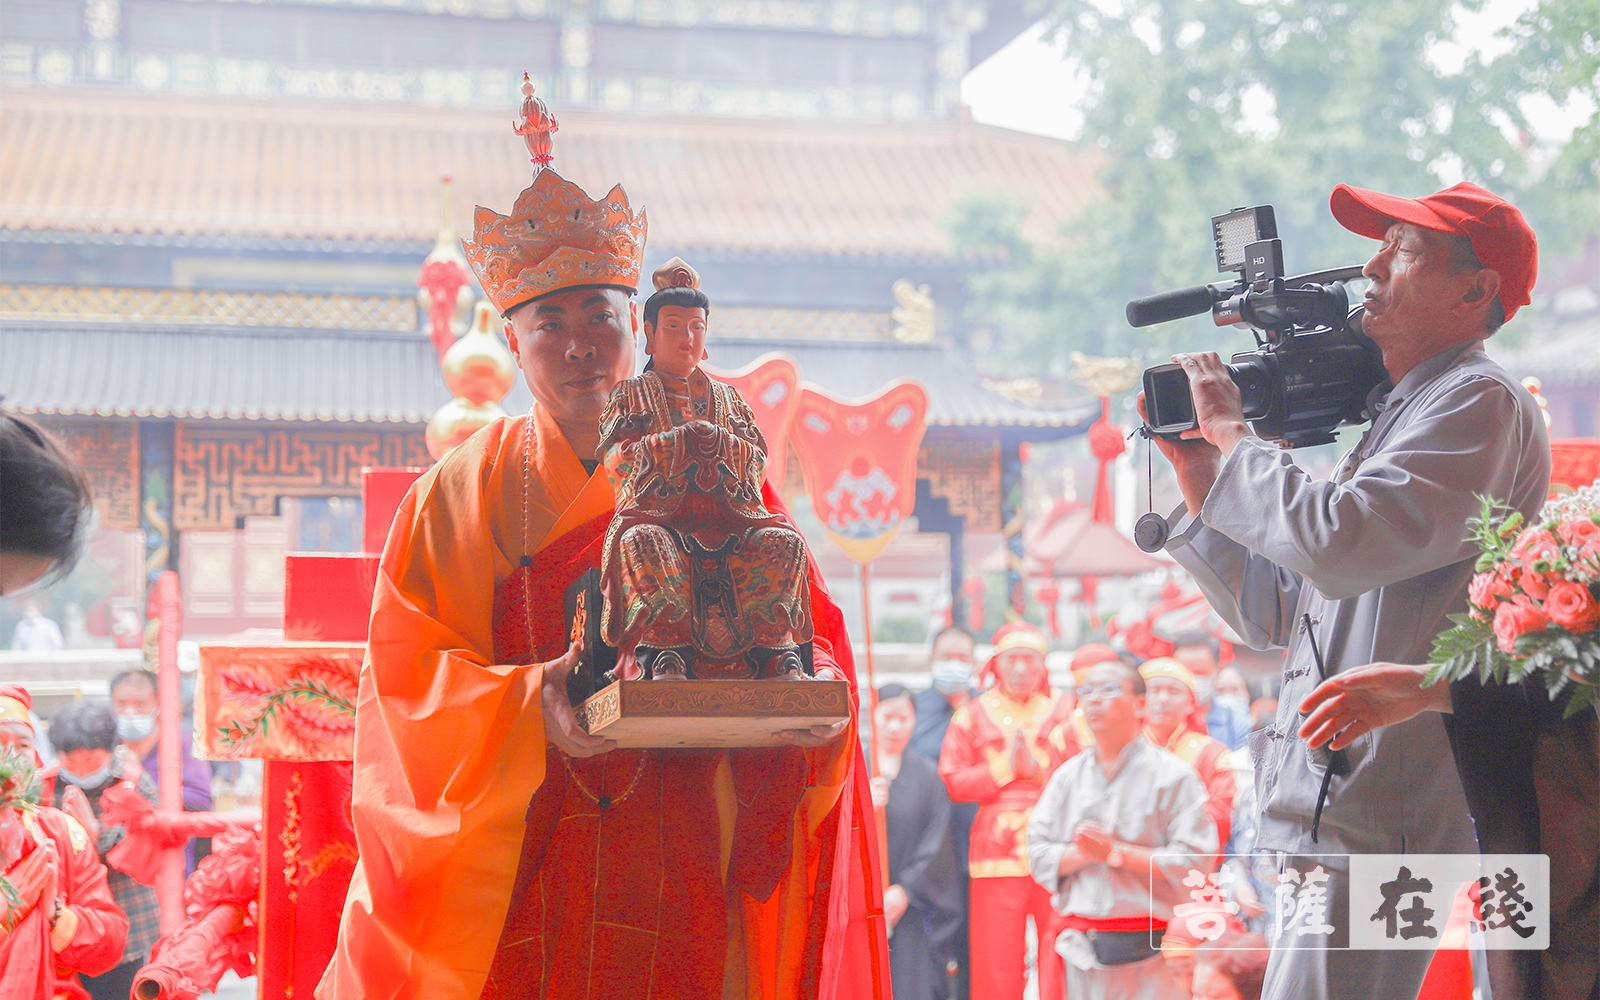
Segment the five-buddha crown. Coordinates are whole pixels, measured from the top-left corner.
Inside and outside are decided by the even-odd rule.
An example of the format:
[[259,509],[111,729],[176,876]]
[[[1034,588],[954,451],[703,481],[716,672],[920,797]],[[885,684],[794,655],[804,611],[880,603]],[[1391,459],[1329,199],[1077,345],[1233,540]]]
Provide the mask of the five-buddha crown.
[[466,256],[486,295],[502,316],[517,306],[550,293],[584,286],[613,286],[635,291],[639,285],[647,227],[645,210],[634,212],[620,183],[601,200],[592,200],[580,187],[547,168],[537,171],[532,184],[520,193],[508,217],[481,206],[476,207],[473,238],[462,245]]

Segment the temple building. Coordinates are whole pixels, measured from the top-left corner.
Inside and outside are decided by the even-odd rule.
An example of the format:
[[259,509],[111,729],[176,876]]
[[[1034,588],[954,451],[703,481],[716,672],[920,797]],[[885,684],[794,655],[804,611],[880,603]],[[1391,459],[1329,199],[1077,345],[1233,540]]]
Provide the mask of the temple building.
[[[284,551],[358,549],[362,467],[429,464],[422,426],[448,397],[417,290],[423,258],[465,228],[474,204],[506,210],[528,179],[527,153],[510,126],[524,69],[559,117],[554,168],[596,196],[619,179],[651,220],[646,273],[674,254],[694,262],[714,303],[712,363],[728,370],[777,349],[799,360],[803,377],[843,396],[862,396],[898,376],[922,380],[931,395],[916,511],[923,530],[949,534],[947,574],[959,584],[963,531],[1001,531],[1014,517],[1022,444],[1083,433],[1099,405],[1030,403],[1026,387],[986,382],[965,352],[963,273],[945,223],[957,199],[1001,188],[1031,197],[1024,233],[1041,243],[1057,239],[1095,192],[1093,160],[1068,143],[977,125],[955,102],[960,75],[1026,25],[1009,5],[715,0],[395,0],[376,4],[151,0],[3,0],[0,24],[0,406],[39,416],[66,437],[94,474],[102,519],[94,551],[111,579],[88,619],[89,632],[106,635],[118,614],[143,614],[144,581],[170,567],[184,578],[186,629],[199,637],[280,626]],[[502,405],[517,413],[531,402],[520,382]]]

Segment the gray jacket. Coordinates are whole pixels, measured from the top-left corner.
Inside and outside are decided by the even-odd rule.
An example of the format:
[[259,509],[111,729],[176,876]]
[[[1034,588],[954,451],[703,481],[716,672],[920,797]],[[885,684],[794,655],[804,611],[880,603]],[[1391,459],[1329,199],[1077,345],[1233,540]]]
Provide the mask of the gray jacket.
[[1328,675],[1375,661],[1423,663],[1450,613],[1462,611],[1477,551],[1467,539],[1467,522],[1479,512],[1478,494],[1489,495],[1532,517],[1548,493],[1550,463],[1547,434],[1534,397],[1485,356],[1478,340],[1440,353],[1408,372],[1391,392],[1380,386],[1368,400],[1374,423],[1329,481],[1314,481],[1295,465],[1291,455],[1255,438],[1246,440],[1229,456],[1197,519],[1176,514],[1168,551],[1191,573],[1218,612],[1252,648],[1287,647],[1283,687],[1275,726],[1251,737],[1261,815],[1256,849],[1307,855],[1476,852],[1476,841],[1441,715],[1428,713],[1362,737],[1348,749],[1351,771],[1332,780],[1316,845],[1309,838],[1327,753],[1312,756],[1298,735],[1300,703],[1319,682],[1313,651],[1300,623],[1309,613]]

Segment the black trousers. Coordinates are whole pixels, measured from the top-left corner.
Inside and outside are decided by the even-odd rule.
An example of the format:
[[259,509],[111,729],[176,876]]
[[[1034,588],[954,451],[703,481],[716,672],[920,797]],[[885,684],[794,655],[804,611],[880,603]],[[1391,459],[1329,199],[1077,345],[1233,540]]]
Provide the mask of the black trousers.
[[99,976],[80,976],[81,982],[93,1000],[129,1000],[135,975],[147,963],[148,957],[123,963]]
[[1543,853],[1550,857],[1551,894],[1550,947],[1547,951],[1488,951],[1490,979],[1495,1000],[1600,1000],[1600,751],[1595,710],[1589,709],[1563,720],[1564,694],[1553,704],[1538,680],[1531,685],[1481,685],[1474,679],[1452,684],[1452,715],[1446,723],[1482,853]]

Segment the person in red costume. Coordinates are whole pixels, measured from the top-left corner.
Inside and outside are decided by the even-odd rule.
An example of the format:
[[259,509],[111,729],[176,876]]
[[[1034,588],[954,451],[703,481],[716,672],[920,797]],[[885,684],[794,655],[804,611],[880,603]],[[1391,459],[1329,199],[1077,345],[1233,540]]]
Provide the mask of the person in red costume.
[[946,735],[938,767],[953,800],[980,803],[970,840],[971,1000],[1014,1000],[1022,995],[1025,979],[1025,924],[1031,914],[1039,935],[1039,996],[1061,996],[1061,961],[1043,932],[1052,923],[1050,896],[1028,873],[1026,829],[1030,814],[1046,782],[1058,767],[1081,750],[1071,723],[1072,698],[1050,687],[1044,659],[1048,646],[1043,632],[1028,622],[1003,625],[995,634],[996,653],[983,670],[999,683],[956,711]]
[[0,802],[10,798],[17,804],[0,805],[0,864],[10,891],[0,891],[0,996],[7,1000],[90,1000],[77,975],[98,975],[115,966],[123,952],[129,921],[113,900],[107,881],[107,871],[82,825],[63,811],[26,801],[22,792],[35,782],[28,763],[37,764],[28,691],[16,685],[0,685],[0,755],[5,755],[16,771],[0,790]]
[[1194,768],[1206,788],[1208,796],[1206,812],[1216,824],[1219,845],[1225,845],[1230,835],[1236,788],[1228,747],[1204,732],[1205,720],[1195,696],[1195,679],[1182,662],[1170,657],[1158,657],[1146,661],[1138,670],[1147,688],[1144,736],[1154,745],[1164,748]]

